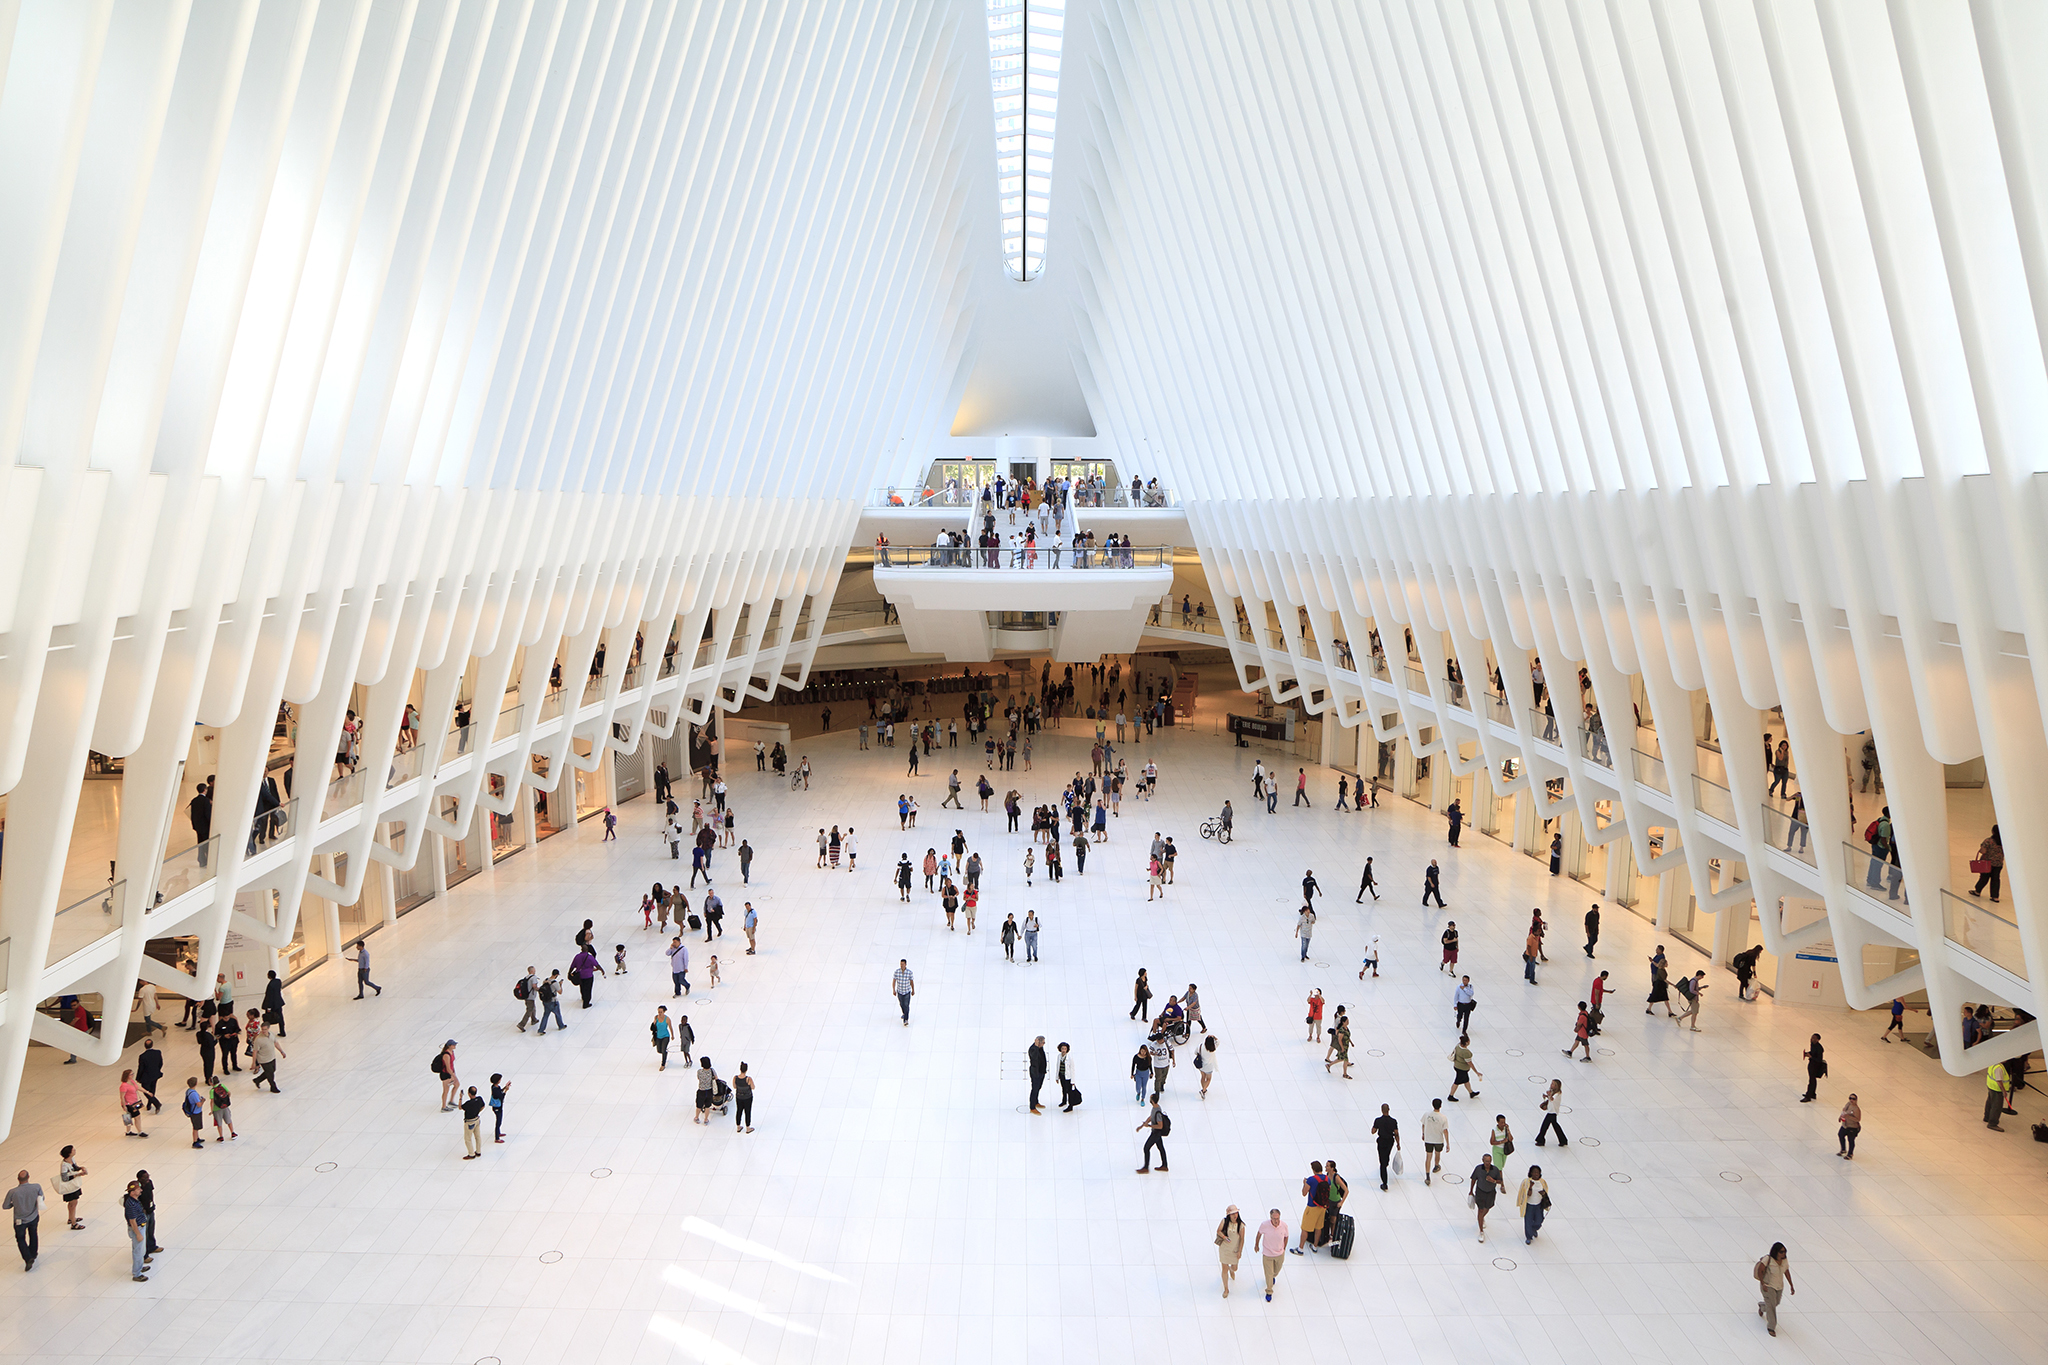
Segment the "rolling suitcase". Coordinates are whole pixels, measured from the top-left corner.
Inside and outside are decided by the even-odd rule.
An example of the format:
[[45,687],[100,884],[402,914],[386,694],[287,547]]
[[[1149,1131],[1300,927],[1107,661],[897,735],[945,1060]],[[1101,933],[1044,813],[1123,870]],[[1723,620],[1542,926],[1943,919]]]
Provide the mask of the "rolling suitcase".
[[697,914],[692,913],[688,917],[688,921],[689,929],[693,932],[701,930],[702,926],[702,922],[700,918]]
[[1355,1221],[1353,1216],[1339,1212],[1335,1221],[1336,1225],[1331,1240],[1331,1256],[1336,1259],[1349,1259],[1352,1253],[1355,1234]]

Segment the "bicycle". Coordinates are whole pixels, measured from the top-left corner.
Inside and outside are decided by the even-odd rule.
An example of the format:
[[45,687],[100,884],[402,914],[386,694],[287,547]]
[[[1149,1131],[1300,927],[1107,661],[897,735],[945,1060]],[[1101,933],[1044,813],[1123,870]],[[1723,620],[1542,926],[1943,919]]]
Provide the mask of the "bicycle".
[[1215,817],[1202,822],[1199,828],[1200,836],[1205,839],[1213,839],[1222,844],[1230,843],[1233,837],[1232,828]]
[[790,774],[790,789],[793,791],[799,790],[802,785],[803,776],[801,771],[792,771]]

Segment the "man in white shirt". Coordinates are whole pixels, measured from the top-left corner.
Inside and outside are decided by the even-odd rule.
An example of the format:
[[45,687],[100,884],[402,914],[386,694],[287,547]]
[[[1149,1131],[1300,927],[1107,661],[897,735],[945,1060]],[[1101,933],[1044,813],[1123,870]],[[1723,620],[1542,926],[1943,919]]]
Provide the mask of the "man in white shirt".
[[139,1006],[146,1031],[168,1032],[163,1026],[155,1022],[154,1017],[158,1010],[159,1004],[157,989],[152,982],[146,981],[141,983],[139,995]]
[[1276,1279],[1282,1267],[1289,1244],[1289,1229],[1282,1219],[1279,1208],[1272,1208],[1269,1215],[1269,1220],[1257,1226],[1254,1235],[1259,1247],[1264,1269],[1266,1302],[1271,1302]]
[[1442,1098],[1432,1100],[1432,1110],[1422,1117],[1420,1124],[1425,1150],[1425,1185],[1433,1184],[1433,1173],[1440,1173],[1442,1155],[1448,1146],[1448,1122],[1442,1111]]

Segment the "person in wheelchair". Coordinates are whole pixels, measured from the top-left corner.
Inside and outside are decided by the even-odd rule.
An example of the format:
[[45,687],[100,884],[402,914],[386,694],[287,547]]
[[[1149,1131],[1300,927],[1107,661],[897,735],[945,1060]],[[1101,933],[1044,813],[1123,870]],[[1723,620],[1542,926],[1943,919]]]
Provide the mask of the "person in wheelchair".
[[1153,1035],[1164,1037],[1169,1044],[1175,1046],[1185,1045],[1191,1034],[1185,1011],[1176,996],[1170,996],[1167,1004],[1155,1018]]

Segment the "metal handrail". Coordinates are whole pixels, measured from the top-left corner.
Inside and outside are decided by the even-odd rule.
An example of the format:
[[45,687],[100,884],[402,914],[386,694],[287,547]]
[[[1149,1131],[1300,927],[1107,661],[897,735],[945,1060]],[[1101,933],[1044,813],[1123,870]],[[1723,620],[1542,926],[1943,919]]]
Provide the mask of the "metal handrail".
[[925,568],[1038,571],[1119,569],[1168,567],[1172,562],[1173,547],[1089,547],[1039,545],[1031,549],[1010,546],[992,547],[879,546],[875,550],[876,569],[902,569]]

